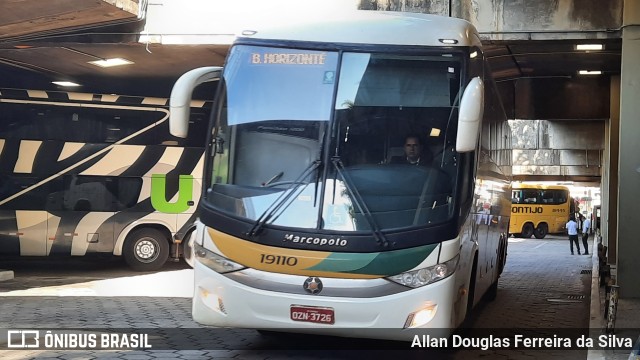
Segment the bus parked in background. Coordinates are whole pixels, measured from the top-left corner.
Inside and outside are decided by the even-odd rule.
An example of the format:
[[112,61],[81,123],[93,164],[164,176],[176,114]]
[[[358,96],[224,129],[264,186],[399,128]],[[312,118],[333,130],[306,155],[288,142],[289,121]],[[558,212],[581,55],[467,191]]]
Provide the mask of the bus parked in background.
[[207,111],[202,107],[193,109],[189,122],[197,128],[188,139],[177,138],[169,134],[167,99],[12,89],[0,89],[0,256],[81,256],[91,253],[121,255],[132,268],[138,270],[155,270],[161,267],[170,256],[175,259],[185,252],[179,245],[193,230],[197,201],[200,195]]
[[[503,150],[503,143],[491,142],[492,132],[511,133],[477,33],[471,24],[459,19],[412,13],[362,11],[320,20],[263,31],[248,31],[233,44],[223,69],[213,67],[192,70],[178,80],[171,94],[171,128],[174,135],[187,136],[189,112],[179,112],[198,83],[221,77],[213,112],[205,163],[204,187],[195,239],[193,319],[202,324],[223,327],[235,327],[407,340],[416,329],[428,329],[444,336],[461,323],[483,296],[496,297],[499,276],[505,264],[510,204],[510,171],[499,165],[491,155]],[[403,148],[408,134],[418,137],[424,149],[420,162],[408,164]]]
[[543,238],[549,233],[564,233],[566,224],[570,215],[575,214],[576,210],[575,203],[571,197],[568,188],[564,186],[548,185],[536,185],[514,184],[512,190],[511,221],[510,219],[509,233],[517,237],[530,238],[532,235],[539,239]]

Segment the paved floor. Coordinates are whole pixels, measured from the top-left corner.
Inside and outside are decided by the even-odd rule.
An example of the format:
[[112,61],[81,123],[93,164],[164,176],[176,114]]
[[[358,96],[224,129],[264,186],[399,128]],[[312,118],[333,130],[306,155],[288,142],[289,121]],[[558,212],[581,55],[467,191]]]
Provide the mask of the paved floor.
[[[381,350],[381,342],[361,340],[286,335],[282,336],[263,336],[250,329],[206,329],[193,322],[190,314],[193,273],[191,269],[181,264],[169,264],[163,272],[142,274],[129,272],[122,264],[85,261],[62,266],[45,262],[14,263],[15,279],[0,283],[0,330],[37,328],[98,329],[114,328],[124,331],[145,331],[154,336],[174,339],[175,347],[164,350],[159,349],[127,351],[47,350],[0,350],[0,358],[5,359],[170,359],[296,359],[300,358],[315,359],[385,358],[514,359],[584,359],[595,356],[610,359],[625,352],[555,349],[532,350],[526,349],[511,350],[492,347],[487,350],[461,349],[423,352],[414,348]],[[590,256],[569,255],[567,240],[562,237],[548,237],[544,239],[510,239],[507,265],[500,281],[497,300],[489,303],[482,303],[469,320],[470,329],[460,330],[464,338],[484,338],[488,334],[543,332],[549,330],[587,332],[593,317],[590,313],[591,274],[592,264]],[[623,324],[633,307],[621,300],[619,311],[619,324]],[[3,335],[0,331],[0,349],[6,348],[3,344]]]

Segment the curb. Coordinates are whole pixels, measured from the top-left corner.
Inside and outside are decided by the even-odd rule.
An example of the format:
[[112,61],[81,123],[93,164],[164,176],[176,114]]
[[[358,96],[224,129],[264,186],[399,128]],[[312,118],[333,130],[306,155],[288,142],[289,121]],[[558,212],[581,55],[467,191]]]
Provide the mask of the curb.
[[10,270],[4,270],[0,269],[0,281],[5,281],[14,279],[14,272]]
[[[599,269],[599,261],[596,241],[597,237],[594,235],[594,244],[592,244],[592,264],[591,290],[590,303],[589,337],[596,338],[602,334],[602,330],[604,326],[603,315],[601,312],[601,305]],[[601,349],[589,349],[587,352],[587,360],[602,360],[606,359],[605,351]]]

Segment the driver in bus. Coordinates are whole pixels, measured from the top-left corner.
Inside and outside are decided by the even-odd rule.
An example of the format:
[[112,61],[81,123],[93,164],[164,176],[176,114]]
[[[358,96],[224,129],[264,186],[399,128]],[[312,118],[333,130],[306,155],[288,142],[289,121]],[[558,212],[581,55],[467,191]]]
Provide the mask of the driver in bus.
[[426,151],[420,140],[419,136],[412,134],[406,137],[405,140],[403,149],[404,149],[405,156],[403,157],[395,156],[397,157],[392,157],[390,163],[393,164],[406,164],[422,166],[426,166],[430,165],[432,161],[432,157],[430,152]]
[[[428,167],[430,170],[429,175],[432,179],[430,182],[429,192],[436,194],[450,194],[452,191],[451,184],[451,180],[448,175],[443,171],[441,169],[432,167],[433,156],[429,150],[424,147],[418,135],[412,134],[406,136],[404,144],[404,156],[395,156],[390,159],[390,164],[404,164]],[[443,202],[449,202],[447,200]]]

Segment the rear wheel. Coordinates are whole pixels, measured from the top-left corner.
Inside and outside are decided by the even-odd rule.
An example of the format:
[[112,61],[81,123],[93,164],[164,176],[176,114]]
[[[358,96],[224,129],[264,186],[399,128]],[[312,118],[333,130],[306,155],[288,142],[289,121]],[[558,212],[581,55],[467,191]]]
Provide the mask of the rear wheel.
[[541,239],[545,237],[548,233],[548,225],[545,223],[540,223],[534,231],[534,235],[537,239]]
[[523,238],[531,238],[534,232],[534,228],[532,224],[531,223],[527,223],[523,226],[521,236]]
[[169,252],[169,242],[165,235],[159,230],[151,228],[143,228],[134,231],[128,235],[127,239],[123,247],[123,253],[126,263],[133,269],[137,271],[152,271],[160,269],[164,264],[168,258]]

